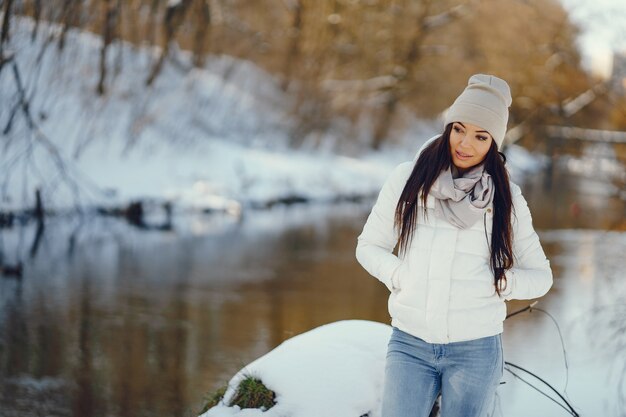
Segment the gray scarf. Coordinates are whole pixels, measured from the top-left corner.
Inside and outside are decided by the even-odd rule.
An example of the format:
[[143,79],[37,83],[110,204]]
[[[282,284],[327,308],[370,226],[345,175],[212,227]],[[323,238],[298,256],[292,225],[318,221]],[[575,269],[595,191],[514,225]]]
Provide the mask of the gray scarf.
[[435,216],[443,219],[461,229],[469,228],[481,218],[487,208],[492,204],[494,192],[492,178],[484,169],[484,165],[480,164],[468,171],[462,176],[454,179],[450,168],[443,170],[432,186],[430,194],[436,198],[435,205]]

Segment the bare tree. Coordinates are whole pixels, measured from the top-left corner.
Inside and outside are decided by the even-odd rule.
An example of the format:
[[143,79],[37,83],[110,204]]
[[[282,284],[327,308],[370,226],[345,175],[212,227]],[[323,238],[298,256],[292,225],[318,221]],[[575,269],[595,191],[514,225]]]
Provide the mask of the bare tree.
[[153,45],[157,44],[156,34],[157,36],[157,19],[159,7],[159,0],[147,0],[150,1],[150,11],[148,21],[148,31],[147,29],[148,35],[147,39],[148,44]]
[[302,0],[293,0],[287,5],[291,16],[290,19],[291,20],[288,33],[289,39],[289,45],[284,59],[283,76],[283,80],[281,84],[282,89],[286,91],[291,77],[294,65],[298,60],[300,56],[300,48],[304,8]]
[[[175,42],[184,50],[192,51],[193,66],[203,66],[207,52],[223,53],[252,62],[276,77],[279,86],[287,95],[280,101],[290,106],[286,111],[290,126],[299,125],[291,131],[294,147],[305,137],[323,137],[326,130],[351,122],[353,130],[377,149],[390,137],[394,128],[402,128],[405,114],[415,114],[425,118],[435,117],[462,87],[471,71],[489,71],[503,75],[523,98],[524,106],[513,103],[511,121],[525,120],[533,109],[561,102],[564,97],[576,96],[584,85],[584,75],[574,53],[572,25],[559,3],[537,0],[387,0],[354,2],[343,0],[256,0],[252,2],[237,0],[29,0],[5,0],[0,6],[4,12],[0,36],[1,48],[6,46],[12,14],[18,11],[43,22],[47,20],[60,23],[61,30],[52,34],[60,49],[67,47],[67,31],[72,27],[100,33],[103,40],[100,53],[97,93],[103,95],[121,66],[121,48],[112,70],[110,46],[118,38],[139,46],[144,43],[162,46],[146,73],[146,84],[151,85],[162,70]],[[238,61],[234,60],[227,68],[225,78],[238,67]],[[537,22],[532,32],[523,31],[528,21]],[[0,68],[6,57],[0,54]],[[450,24],[462,20],[466,25]],[[345,134],[347,140],[357,135]]]
[[164,43],[161,52],[146,81],[147,86],[151,85],[159,74],[170,49],[170,45],[184,20],[186,12],[193,0],[182,0],[177,2],[173,2],[168,5],[165,15],[163,24],[164,34]]
[[33,3],[33,18],[35,22],[31,36],[31,38],[33,41],[36,37],[38,32],[42,14],[42,7],[41,0],[34,0]]
[[58,46],[59,50],[63,50],[65,45],[66,38],[67,32],[71,27],[79,27],[79,18],[81,11],[82,4],[82,0],[64,0],[63,4],[63,8],[61,24],[62,28],[59,37]]
[[[8,121],[2,132],[5,136],[11,133],[14,119],[20,114],[26,122],[27,134],[21,136],[23,141],[30,142],[26,152],[20,152],[5,166],[8,173],[20,162],[26,166],[33,164],[35,148],[40,148],[46,151],[53,163],[60,179],[68,186],[74,197],[77,209],[81,207],[80,202],[81,192],[86,185],[94,191],[99,189],[78,174],[73,168],[71,161],[64,157],[62,153],[53,140],[45,134],[37,123],[33,113],[31,102],[22,78],[21,72],[15,59],[11,58],[8,61],[11,68],[18,100],[15,104]],[[43,230],[43,207],[41,203],[41,195],[38,190],[36,199],[40,209],[35,214]],[[4,175],[3,182],[8,180],[9,175]]]
[[118,17],[120,6],[121,8],[120,0],[102,0],[104,8],[104,17],[102,37],[103,41],[100,53],[100,76],[97,87],[97,92],[101,97],[105,92],[105,83],[107,75],[107,64],[106,60],[107,56],[107,51],[110,45],[113,41],[116,35],[117,15]]
[[382,110],[374,129],[371,146],[378,150],[387,137],[399,103],[404,93],[405,83],[413,81],[412,77],[422,57],[422,50],[425,45],[425,41],[430,31],[450,23],[462,15],[464,11],[463,6],[458,5],[440,14],[430,15],[431,0],[424,0],[416,15],[415,22],[406,53],[399,61],[394,64],[391,75],[394,81],[389,86],[386,92]]
[[193,62],[196,67],[202,67],[204,64],[205,55],[207,48],[206,42],[211,30],[211,12],[208,0],[195,0],[195,9],[193,14],[195,27],[194,31],[193,54]]
[[0,33],[0,56],[5,44],[9,40],[10,21],[12,16],[11,12],[13,0],[5,0],[4,6],[2,26]]

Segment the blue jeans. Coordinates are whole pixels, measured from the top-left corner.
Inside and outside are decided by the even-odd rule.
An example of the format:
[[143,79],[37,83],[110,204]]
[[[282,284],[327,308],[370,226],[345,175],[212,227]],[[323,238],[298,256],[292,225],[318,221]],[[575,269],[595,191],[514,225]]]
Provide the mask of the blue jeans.
[[500,334],[473,340],[443,344],[431,344],[394,327],[388,346],[385,370],[385,379],[382,406],[382,417],[428,417],[438,394],[441,393],[441,417],[484,417],[491,414],[495,398],[495,392],[503,373],[503,356]]

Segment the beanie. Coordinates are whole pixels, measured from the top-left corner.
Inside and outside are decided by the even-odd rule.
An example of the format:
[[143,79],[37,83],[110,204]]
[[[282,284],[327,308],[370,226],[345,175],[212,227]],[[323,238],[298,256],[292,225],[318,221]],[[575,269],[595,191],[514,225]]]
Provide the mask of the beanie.
[[465,89],[448,110],[444,117],[444,127],[453,122],[466,122],[481,127],[491,134],[499,148],[501,148],[506,131],[509,113],[508,109],[512,101],[510,90],[507,82],[493,75],[477,74],[471,76]]

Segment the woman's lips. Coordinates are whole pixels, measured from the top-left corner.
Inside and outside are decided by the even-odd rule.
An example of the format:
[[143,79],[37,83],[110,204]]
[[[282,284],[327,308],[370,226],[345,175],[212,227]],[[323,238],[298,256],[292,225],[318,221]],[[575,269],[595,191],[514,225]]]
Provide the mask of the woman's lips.
[[471,155],[465,154],[461,152],[457,151],[455,151],[456,156],[460,159],[465,160],[469,159],[473,156]]

